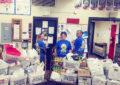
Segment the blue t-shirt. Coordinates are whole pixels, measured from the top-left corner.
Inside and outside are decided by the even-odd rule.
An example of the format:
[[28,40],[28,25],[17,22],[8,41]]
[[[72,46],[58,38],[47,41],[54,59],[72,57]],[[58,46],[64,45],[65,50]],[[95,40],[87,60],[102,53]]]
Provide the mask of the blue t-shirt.
[[43,61],[45,61],[45,55],[44,57],[45,53],[43,49],[45,48],[45,43],[44,42],[39,40],[38,43],[39,47],[43,48],[41,49],[40,50],[40,59],[41,63]]
[[69,41],[67,40],[59,40],[57,44],[56,43],[57,52],[57,56],[60,57],[65,57],[67,53],[68,55],[69,51],[70,49],[71,51],[71,45]]
[[85,52],[84,51],[85,45],[85,40],[81,37],[80,37],[76,39],[74,45],[75,47],[74,52],[81,53]]

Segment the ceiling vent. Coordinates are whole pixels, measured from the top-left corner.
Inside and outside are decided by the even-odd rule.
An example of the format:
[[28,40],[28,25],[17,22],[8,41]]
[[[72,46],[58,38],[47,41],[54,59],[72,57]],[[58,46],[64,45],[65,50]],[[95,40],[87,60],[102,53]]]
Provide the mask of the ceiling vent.
[[55,0],[32,0],[32,4],[36,6],[45,6],[54,7],[55,5]]

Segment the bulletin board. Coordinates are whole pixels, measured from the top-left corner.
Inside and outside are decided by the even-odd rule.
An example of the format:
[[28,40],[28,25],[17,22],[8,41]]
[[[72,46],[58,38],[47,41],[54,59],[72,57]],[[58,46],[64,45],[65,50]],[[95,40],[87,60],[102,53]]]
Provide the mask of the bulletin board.
[[32,43],[32,47],[35,48],[36,48],[36,40],[38,35],[42,33],[44,33],[44,37],[45,35],[44,39],[45,37],[44,43],[49,46],[46,47],[53,49],[52,48],[56,45],[57,39],[57,33],[58,19],[56,18],[42,17],[34,17],[33,22],[33,36],[32,40],[33,38]]
[[7,14],[20,15],[31,15],[31,0],[0,0],[0,14]]
[[82,30],[83,32],[83,37],[85,41],[85,52],[84,50],[85,53],[88,52],[87,48],[88,50],[87,46],[88,32],[88,25],[86,24],[77,24],[79,25],[71,24],[59,24],[58,31],[58,35],[56,36],[60,37],[60,33],[62,32],[66,32],[67,34],[67,38],[66,39],[71,42],[72,45],[72,41],[76,39],[77,38],[76,35],[77,30]]

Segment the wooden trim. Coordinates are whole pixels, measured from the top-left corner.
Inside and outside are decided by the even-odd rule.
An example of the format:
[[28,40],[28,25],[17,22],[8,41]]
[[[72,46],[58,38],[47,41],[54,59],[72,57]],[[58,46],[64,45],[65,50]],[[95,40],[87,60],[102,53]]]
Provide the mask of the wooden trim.
[[[19,42],[23,41],[22,40],[22,19],[12,19],[12,41]],[[13,39],[14,33],[14,24],[17,22],[19,22],[20,26],[19,37],[19,39]]]

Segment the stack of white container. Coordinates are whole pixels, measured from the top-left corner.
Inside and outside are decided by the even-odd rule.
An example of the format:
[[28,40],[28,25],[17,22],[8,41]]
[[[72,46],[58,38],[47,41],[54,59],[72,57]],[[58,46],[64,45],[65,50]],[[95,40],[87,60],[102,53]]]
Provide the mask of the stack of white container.
[[6,63],[2,60],[0,60],[0,85],[8,85],[9,79],[8,75],[7,77],[8,68],[8,64]]
[[92,85],[120,85],[120,66],[119,68],[118,64],[114,64],[112,61],[112,60],[109,59],[101,60],[91,58],[87,60],[88,66],[91,72],[92,81]]
[[108,76],[107,85],[120,85],[120,67],[116,64],[112,64],[114,65],[111,65],[108,72]]
[[50,79],[54,81],[66,83],[76,84],[77,80],[77,73],[74,72],[77,71],[80,65],[80,62],[78,61],[76,61],[71,57],[75,54],[70,53],[68,54],[67,55],[64,59],[63,57],[63,68],[61,72],[62,73],[57,73],[53,71],[51,75],[51,78]]
[[102,61],[101,61],[97,59],[91,59],[93,58],[87,60],[88,66],[91,72],[92,81],[92,85],[106,85],[106,78],[104,74],[103,65]]
[[24,55],[24,59],[22,58],[22,59],[17,61],[17,64],[16,62],[10,63],[9,63],[4,62],[6,61],[0,60],[0,85],[8,85],[10,81],[10,85],[27,85],[27,82],[30,85],[38,84],[39,83],[44,82],[44,73],[45,75],[44,68],[44,63],[40,63],[39,60],[39,56],[36,50],[32,49],[27,51],[23,50],[21,52],[22,54],[21,55],[23,58]]
[[37,52],[36,50],[32,49],[31,49],[27,51],[26,50],[22,50],[24,51],[20,53],[23,53],[22,56],[27,56],[25,57],[30,59],[27,61],[27,62],[23,60],[22,62],[21,60],[22,67],[27,75],[28,77],[28,81],[29,85],[32,85],[37,84],[43,82],[44,82],[44,74],[45,76],[44,67],[44,63],[40,63],[39,61],[39,57],[40,57]]

